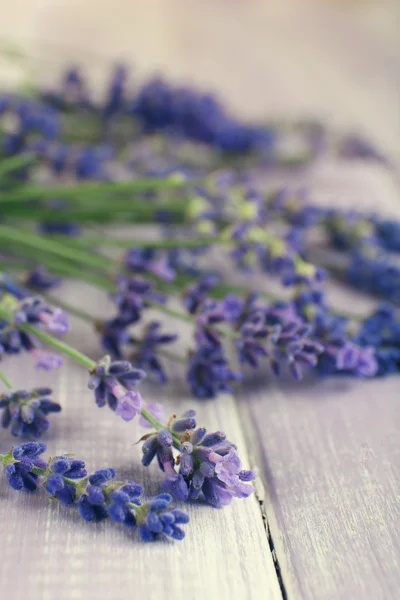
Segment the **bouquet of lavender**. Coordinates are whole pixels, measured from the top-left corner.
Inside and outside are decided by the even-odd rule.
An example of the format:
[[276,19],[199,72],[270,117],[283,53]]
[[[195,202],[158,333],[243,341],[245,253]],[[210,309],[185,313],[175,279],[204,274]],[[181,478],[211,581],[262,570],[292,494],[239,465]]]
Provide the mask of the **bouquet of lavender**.
[[[138,529],[144,542],[161,536],[182,540],[188,515],[172,503],[203,499],[216,508],[252,494],[255,472],[243,469],[236,446],[220,431],[209,433],[197,424],[195,410],[165,417],[161,404],[144,402],[137,386],[146,375],[158,385],[166,385],[171,362],[182,364],[195,404],[245,384],[251,370],[269,370],[272,376],[291,376],[300,381],[306,373],[324,376],[376,377],[400,371],[400,322],[396,307],[400,297],[400,270],[395,256],[400,250],[400,224],[373,215],[321,207],[310,202],[307,192],[269,183],[270,168],[303,169],[326,154],[348,160],[370,160],[391,168],[388,159],[356,135],[341,136],[316,123],[250,125],[234,118],[215,97],[157,79],[144,83],[133,95],[126,92],[127,72],[122,66],[116,68],[102,103],[93,101],[86,82],[77,69],[68,70],[57,90],[37,89],[34,98],[13,93],[0,96],[0,202],[3,210],[0,226],[0,355],[5,361],[28,352],[43,371],[60,368],[66,355],[88,370],[88,383],[98,407],[106,407],[126,422],[138,417],[148,431],[141,439],[144,467],[156,462],[165,476],[160,495],[142,501],[143,489],[137,482],[117,481],[114,469],[108,467],[88,476],[84,462],[67,455],[42,460],[45,444],[35,441],[22,443],[0,457],[10,487],[33,493],[40,486],[47,495],[66,505],[75,505],[86,521],[109,519]],[[19,391],[0,373],[5,390],[0,397],[1,423],[13,436],[37,439],[48,431],[50,414],[62,410],[47,387]],[[344,314],[328,304],[323,290],[328,274],[386,300],[372,315]],[[52,288],[66,286],[71,279],[82,280],[111,297],[115,310],[99,320],[88,308],[73,306],[51,296]],[[68,313],[90,323],[106,356],[96,361],[58,338],[69,330]],[[170,316],[193,334],[189,345],[179,340],[182,329],[162,322]],[[282,293],[266,291],[260,276],[269,282],[275,278]],[[294,136],[300,149],[295,155],[285,150]],[[237,272],[245,272],[247,285],[238,284]],[[121,235],[121,226],[129,224],[129,235]]]

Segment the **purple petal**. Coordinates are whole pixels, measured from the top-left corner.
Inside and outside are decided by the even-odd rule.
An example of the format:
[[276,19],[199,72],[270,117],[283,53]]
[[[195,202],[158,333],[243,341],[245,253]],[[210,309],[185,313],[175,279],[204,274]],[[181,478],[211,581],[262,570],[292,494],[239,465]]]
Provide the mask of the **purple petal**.
[[35,368],[44,370],[49,371],[58,368],[62,366],[64,361],[62,357],[54,353],[42,350],[34,349],[30,352],[36,360]]
[[142,406],[142,398],[139,392],[134,391],[130,391],[122,397],[119,401],[115,411],[117,415],[121,416],[122,420],[128,421],[132,420],[136,415],[140,413]]

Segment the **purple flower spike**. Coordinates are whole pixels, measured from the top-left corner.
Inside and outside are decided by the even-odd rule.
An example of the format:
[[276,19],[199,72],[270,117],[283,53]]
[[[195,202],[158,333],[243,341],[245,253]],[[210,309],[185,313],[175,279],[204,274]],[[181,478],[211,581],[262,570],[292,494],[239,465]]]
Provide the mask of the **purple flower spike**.
[[52,308],[47,305],[40,298],[26,298],[20,302],[20,303],[14,314],[14,318],[17,323],[26,323],[43,327],[55,333],[65,334],[70,328],[68,317],[60,308]]
[[3,409],[1,424],[4,428],[10,427],[11,435],[18,437],[24,437],[39,438],[49,427],[49,422],[47,416],[49,413],[61,411],[61,406],[48,398],[52,391],[47,388],[37,388],[30,391],[21,390],[0,395],[0,409]]
[[25,285],[33,289],[38,292],[44,292],[56,287],[60,284],[61,280],[47,273],[46,267],[42,266],[38,266],[37,268],[30,272],[27,276],[25,280]]
[[132,420],[136,415],[140,413],[142,405],[142,399],[139,393],[135,389],[136,386],[146,374],[143,370],[134,368],[128,361],[117,361],[111,362],[110,356],[106,356],[98,362],[96,368],[92,371],[88,386],[95,391],[96,404],[100,407],[107,405],[126,421]]
[[190,357],[187,378],[187,379],[194,396],[198,398],[215,398],[221,392],[231,393],[233,383],[241,380],[241,374],[233,372],[230,368],[227,360],[221,347],[202,346]]
[[[173,506],[173,500],[171,495],[163,493],[153,497],[142,503],[143,487],[136,482],[116,480],[116,471],[112,468],[101,469],[88,476],[84,462],[69,455],[59,456],[43,461],[41,456],[46,449],[45,444],[31,442],[13,448],[5,455],[0,454],[0,461],[9,484],[15,490],[33,492],[41,486],[52,499],[63,504],[76,507],[84,520],[90,522],[98,522],[108,518],[131,529],[137,528],[143,541],[153,541],[161,537],[173,540],[181,540],[185,537],[181,525],[188,523],[189,517],[185,512]],[[169,431],[163,437],[172,437]]]
[[115,413],[119,416],[125,421],[131,421],[136,415],[140,414],[143,402],[140,393],[136,391],[130,391],[120,398],[116,408]]
[[146,281],[136,277],[132,277],[120,276],[118,283],[118,289],[117,294],[112,297],[119,310],[119,318],[126,326],[134,323],[140,320],[142,312],[148,305],[146,301],[153,301],[162,302],[166,299],[159,294],[155,293],[152,288],[152,284]]
[[124,261],[125,267],[135,273],[151,273],[166,281],[172,281],[176,278],[176,273],[169,263],[168,256],[159,256],[157,250],[150,248],[132,248],[125,253]]
[[168,379],[158,354],[159,348],[171,343],[175,342],[178,336],[175,334],[162,334],[160,331],[161,323],[152,320],[147,326],[142,340],[134,343],[138,345],[138,349],[132,354],[132,360],[136,366],[145,369],[148,373],[153,373],[158,383],[162,384],[166,383]]
[[[196,423],[194,411],[189,411],[176,420],[170,426],[177,436],[180,431],[181,438],[180,453],[177,460],[173,460],[171,445],[166,447],[162,445],[162,439],[166,437],[165,431],[161,440],[160,433],[155,433],[143,443],[143,465],[148,466],[156,455],[159,465],[166,475],[163,485],[163,490],[169,493],[179,500],[197,499],[202,492],[207,502],[216,507],[229,504],[234,497],[247,498],[255,489],[248,483],[256,477],[255,472],[242,469],[242,464],[235,446],[227,440],[225,434],[221,432],[216,432],[208,435],[204,428],[195,429]],[[174,425],[185,422],[190,427],[184,430],[183,426],[174,427]],[[172,444],[172,438],[168,438],[169,444]]]
[[200,306],[207,297],[207,294],[219,283],[219,277],[213,274],[202,277],[199,282],[191,285],[184,291],[183,302],[189,313],[195,314]]
[[16,491],[24,490],[30,492],[36,491],[38,483],[38,475],[32,472],[33,467],[46,468],[46,463],[40,459],[40,455],[44,453],[46,449],[46,445],[38,442],[29,442],[14,448],[10,453],[12,458],[16,461],[6,465],[4,470],[9,484]]

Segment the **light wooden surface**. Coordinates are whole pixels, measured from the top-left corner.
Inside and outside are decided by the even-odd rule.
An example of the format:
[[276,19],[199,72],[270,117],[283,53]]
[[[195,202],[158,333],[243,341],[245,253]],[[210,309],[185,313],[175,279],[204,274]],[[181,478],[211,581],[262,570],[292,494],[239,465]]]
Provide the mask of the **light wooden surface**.
[[[225,429],[252,466],[259,468],[257,496],[218,512],[203,506],[189,506],[191,520],[184,543],[143,545],[115,524],[83,525],[74,513],[37,497],[18,496],[0,482],[1,596],[10,600],[103,599],[193,597],[203,593],[219,599],[360,600],[398,600],[400,543],[399,524],[400,465],[399,442],[400,419],[398,378],[369,382],[334,380],[297,385],[254,375],[236,397],[225,396],[216,402],[196,403],[203,424]],[[95,83],[100,81],[104,60],[122,56],[137,64],[139,75],[158,66],[177,78],[187,78],[221,91],[233,107],[249,116],[303,115],[324,117],[331,123],[369,133],[399,163],[400,149],[398,1],[340,2],[205,0],[201,2],[182,0],[102,1],[56,2],[49,0],[16,0],[3,11],[0,35],[22,40],[27,49],[43,59],[42,79],[53,78],[61,59],[79,60],[90,66]],[[93,469],[109,465],[118,468],[126,477],[141,479],[155,492],[160,479],[156,469],[141,469],[136,426],[123,423],[95,407],[82,370],[71,365],[60,375],[40,375],[29,368],[22,374],[19,360],[4,362],[5,372],[23,386],[52,381],[65,411],[54,418],[47,442],[51,453],[73,451]],[[397,178],[380,169],[326,163],[306,174],[322,201],[340,201],[400,215]],[[147,386],[146,397],[163,401],[169,408],[192,405],[178,370],[172,385],[164,389]],[[78,304],[83,299],[100,316],[108,310],[104,301],[81,286],[67,288],[68,299]],[[98,351],[93,335],[79,323],[70,334],[70,340],[92,355]],[[338,302],[356,304],[363,310],[372,303],[331,285],[330,292]],[[0,431],[0,452],[9,445],[8,433]],[[262,516],[272,536],[269,541]],[[276,567],[282,579],[280,588]]]
[[[251,599],[255,590],[263,590],[268,599],[280,600],[281,596],[258,501],[255,495],[245,502],[237,502],[225,510],[215,510],[203,504],[186,506],[191,519],[184,542],[144,544],[126,528],[107,521],[96,525],[84,522],[76,511],[49,501],[41,494],[28,495],[10,490],[2,477],[0,481],[0,531],[2,548],[0,566],[1,598],[9,600],[109,600],[124,600],[131,597],[144,598],[195,598],[200,588],[220,599]],[[11,361],[3,366],[7,376],[21,386],[52,385],[57,399],[63,406],[63,412],[54,418],[46,441],[50,455],[72,452],[86,461],[89,470],[113,466],[123,478],[143,482],[147,493],[158,493],[163,476],[155,465],[147,469],[141,466],[140,445],[134,445],[144,432],[135,422],[124,423],[107,409],[99,410],[95,405],[92,392],[87,389],[88,373],[69,361],[60,373],[44,376],[30,368],[21,376],[21,362]],[[240,419],[234,398],[225,395],[216,402],[197,405],[199,421],[211,430],[223,429],[237,444],[245,463],[249,464]],[[148,401],[156,400],[164,405],[167,414],[193,407],[193,401],[183,383],[182,374],[176,373],[167,389],[149,385],[142,387],[143,397]],[[100,358],[101,352],[93,332],[76,320],[68,341],[92,356]],[[82,298],[93,306],[96,314],[106,314],[111,306],[95,292],[78,284],[67,288],[65,299],[73,303]],[[0,453],[10,447],[10,436],[1,431]],[[182,344],[187,347],[188,337],[181,328]]]

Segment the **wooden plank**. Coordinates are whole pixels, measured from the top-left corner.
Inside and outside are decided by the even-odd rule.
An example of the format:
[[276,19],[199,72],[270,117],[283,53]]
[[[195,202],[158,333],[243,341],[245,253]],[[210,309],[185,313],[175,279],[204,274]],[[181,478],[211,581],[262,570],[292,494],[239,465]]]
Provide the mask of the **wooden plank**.
[[[223,600],[261,598],[280,600],[281,595],[257,498],[253,497],[245,501],[238,501],[223,510],[216,510],[201,503],[185,505],[192,521],[186,526],[187,536],[183,542],[144,544],[128,530],[110,521],[95,525],[82,521],[76,511],[50,501],[41,493],[29,495],[12,491],[1,474],[0,483],[0,534],[2,542],[0,577],[2,584],[2,598],[13,600],[70,600],[74,599],[97,600],[123,600],[136,594],[138,598],[172,598],[197,597],[201,590]],[[49,433],[44,438],[51,456],[70,451],[86,461],[90,470],[113,465],[123,477],[143,482],[147,493],[158,493],[162,475],[155,465],[147,469],[141,466],[140,446],[133,445],[143,432],[136,423],[124,423],[107,409],[99,410],[94,403],[93,394],[88,390],[85,370],[68,361],[60,373],[39,373],[26,366],[28,359],[17,358],[4,361],[4,372],[18,386],[51,385],[55,391],[54,398],[63,404],[63,413],[53,417]],[[195,406],[201,423],[212,429],[223,429],[237,443],[245,464],[249,464],[235,400],[226,394],[216,402],[195,403],[189,394],[181,373],[172,366],[172,383],[164,388],[149,384],[142,389],[145,400],[163,402],[167,413]],[[70,284],[62,293],[65,300],[78,305],[92,306],[98,315],[106,315],[109,305],[102,295],[85,286]],[[101,355],[97,341],[87,326],[75,321],[69,340],[94,357]],[[0,430],[0,452],[6,451],[14,441],[6,430]]]
[[285,585],[290,598],[338,600],[352,598],[384,600],[396,599],[398,595],[400,544],[399,526],[400,512],[400,411],[398,393],[399,383],[396,377],[368,382],[357,382],[347,379],[333,379],[317,382],[274,382],[268,377],[249,381],[240,396],[243,418],[249,417],[249,437],[258,448],[258,463],[267,485],[266,511]]

